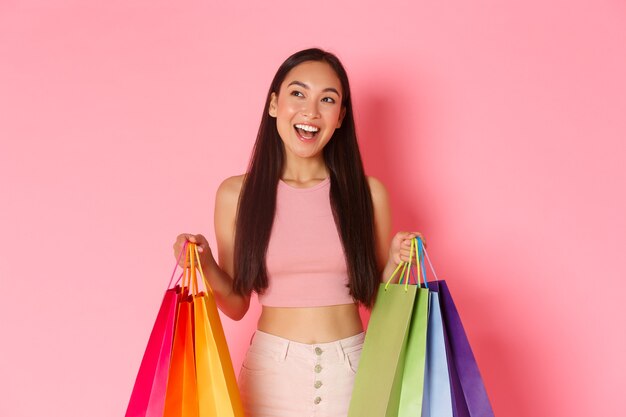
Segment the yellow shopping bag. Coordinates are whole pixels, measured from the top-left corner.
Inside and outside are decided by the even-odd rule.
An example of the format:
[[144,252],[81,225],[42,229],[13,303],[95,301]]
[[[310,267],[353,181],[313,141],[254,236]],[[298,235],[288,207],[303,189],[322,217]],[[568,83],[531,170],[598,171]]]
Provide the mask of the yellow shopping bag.
[[[191,258],[191,281],[194,292],[193,301],[194,329],[194,344],[198,393],[199,417],[215,416],[224,417],[244,417],[243,408],[241,402],[237,383],[229,351],[214,296],[211,288],[203,273],[196,244],[190,244]],[[206,288],[206,292],[198,292],[195,263],[196,258]]]

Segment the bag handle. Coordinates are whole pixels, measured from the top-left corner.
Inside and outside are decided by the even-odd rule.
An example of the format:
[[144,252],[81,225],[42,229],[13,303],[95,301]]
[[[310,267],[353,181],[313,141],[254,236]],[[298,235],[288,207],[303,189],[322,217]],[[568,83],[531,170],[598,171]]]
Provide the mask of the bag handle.
[[[422,248],[424,256],[422,258],[422,264],[425,258],[427,261],[434,276],[436,281],[440,281],[439,280],[432,264],[425,246],[421,245],[424,247]],[[424,266],[423,270],[426,271],[426,269]]]
[[182,284],[181,285],[183,288],[193,286],[192,291],[196,294],[198,293],[198,289],[195,265],[196,259],[202,276],[203,281],[208,292],[213,293],[212,287],[210,285],[204,274],[200,260],[197,244],[186,240],[180,253],[177,259],[167,289],[171,288],[173,280],[183,254],[185,254],[185,265],[187,265],[191,259],[191,268],[183,268],[183,271],[175,283],[176,284],[182,280]]
[[[181,276],[179,280],[182,278],[181,286],[182,288],[182,293],[184,297],[190,294],[193,296],[197,293],[197,281],[195,278],[195,265],[192,251],[192,247],[193,243],[189,242],[188,244],[186,243],[184,247],[185,259],[185,267]],[[186,266],[191,263],[190,267]]]
[[189,270],[190,278],[190,282],[191,290],[193,295],[198,295],[198,286],[196,274],[196,257],[194,251],[195,244],[191,243],[189,246],[190,268]]
[[[427,275],[424,259],[426,259],[434,276],[436,281],[438,281],[437,275],[431,262],[422,239],[423,238],[419,237],[414,238],[417,243],[416,243],[418,250],[418,264],[419,266],[418,271],[421,270],[423,277],[423,282],[427,290],[429,288],[428,284]],[[419,284],[419,281],[416,282]]]
[[[176,262],[175,265],[174,269],[167,288],[169,289],[171,287],[174,276],[177,269],[179,265],[180,260],[184,252],[186,255],[187,244],[188,246],[189,241],[185,241],[183,248],[184,249],[180,252]],[[181,274],[176,282],[176,284],[180,281],[183,276],[184,272],[183,270],[183,274]]]
[[[418,260],[416,245],[414,240],[412,238],[411,244],[409,260],[403,269],[404,273],[400,280],[400,284],[404,279],[406,283],[410,284],[410,278],[413,274],[413,259],[415,253],[415,260]],[[419,278],[420,274],[419,267],[417,271],[418,277],[416,283],[419,283]]]
[[412,246],[411,250],[415,253],[416,261],[415,269],[417,276],[416,278],[413,272],[413,266],[414,265],[410,264],[410,276],[413,276],[416,285],[421,285],[422,282],[427,290],[429,288],[426,275],[426,270],[424,266],[423,257],[423,244],[421,238],[417,237],[411,240]]
[[[386,291],[391,281],[401,268],[402,270],[400,274],[399,285],[404,281],[405,288],[405,292],[408,291],[408,286],[409,284],[414,252],[417,260],[417,247],[415,241],[411,239],[411,248],[410,252],[409,261],[403,261],[399,263],[394,271],[386,283],[384,289]],[[420,276],[419,268],[418,270],[418,276]]]
[[419,257],[422,271],[424,275],[424,283],[426,284],[426,288],[428,288],[428,282],[426,276],[426,268],[424,262],[424,258],[427,261],[434,276],[437,282],[439,280],[435,270],[431,262],[426,249],[425,245],[423,245],[423,240],[419,237],[414,238],[417,240],[419,249]]
[[204,285],[208,293],[212,295],[213,291],[203,271],[198,250],[196,243],[190,242],[189,247],[189,253],[191,257],[191,266],[190,270],[191,276],[191,282],[193,286],[192,290],[194,295],[196,295],[199,293],[198,286],[196,269],[195,264],[197,260],[197,262]]
[[[185,267],[183,274],[182,287],[184,296],[186,297],[191,289],[191,279],[190,268]],[[190,251],[189,251],[191,243],[190,244],[187,248],[188,248],[185,252],[185,265],[189,264],[190,258],[189,260]]]
[[[429,288],[428,283],[425,263],[424,260],[427,261],[434,276],[436,281],[439,280],[435,270],[430,259],[427,251],[420,236],[416,236],[411,242],[411,249],[409,262],[405,261],[398,264],[396,268],[386,283],[384,289],[386,290],[397,273],[401,270],[399,283],[405,282],[405,291],[408,291],[409,277],[413,276],[417,286],[422,282],[427,289]],[[417,263],[415,267],[417,275],[417,279],[413,273],[412,259],[414,252]]]
[[[417,265],[418,273],[421,272],[422,274],[422,281],[426,289],[428,289],[428,283],[427,278],[426,269],[424,265],[424,247],[423,242],[421,237],[418,236],[414,238],[416,247],[417,257]],[[419,279],[416,284],[418,285],[420,284]]]

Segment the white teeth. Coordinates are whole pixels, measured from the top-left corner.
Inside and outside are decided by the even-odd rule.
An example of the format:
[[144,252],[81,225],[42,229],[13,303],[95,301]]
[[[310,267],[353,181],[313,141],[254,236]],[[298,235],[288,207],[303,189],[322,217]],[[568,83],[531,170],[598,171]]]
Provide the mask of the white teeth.
[[318,132],[319,130],[319,128],[307,125],[301,124],[296,124],[295,127],[306,131],[313,132]]

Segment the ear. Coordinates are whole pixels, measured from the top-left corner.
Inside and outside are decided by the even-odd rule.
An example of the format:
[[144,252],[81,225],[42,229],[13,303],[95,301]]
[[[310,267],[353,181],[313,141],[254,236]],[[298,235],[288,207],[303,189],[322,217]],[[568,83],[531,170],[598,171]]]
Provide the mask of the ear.
[[336,128],[340,128],[342,124],[344,118],[346,114],[346,107],[344,106],[341,111]]
[[271,94],[268,112],[270,116],[275,118],[276,117],[277,105],[277,96],[275,92],[272,92]]

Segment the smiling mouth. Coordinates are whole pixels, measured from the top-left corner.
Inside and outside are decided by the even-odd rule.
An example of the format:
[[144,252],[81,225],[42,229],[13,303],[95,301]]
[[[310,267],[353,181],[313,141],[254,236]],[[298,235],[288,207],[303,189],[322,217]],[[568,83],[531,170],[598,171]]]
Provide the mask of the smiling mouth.
[[306,139],[308,140],[313,139],[316,137],[320,130],[319,128],[313,126],[300,124],[295,124],[294,128],[296,132],[301,138]]

